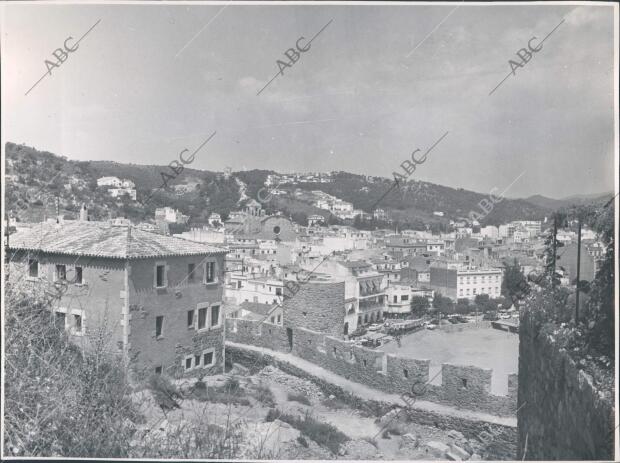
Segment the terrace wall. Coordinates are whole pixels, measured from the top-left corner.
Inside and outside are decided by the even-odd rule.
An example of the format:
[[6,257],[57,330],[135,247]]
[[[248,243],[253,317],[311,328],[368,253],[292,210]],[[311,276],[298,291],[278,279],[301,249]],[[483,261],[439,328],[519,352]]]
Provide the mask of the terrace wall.
[[520,407],[518,414],[518,459],[535,460],[614,460],[614,425],[613,386],[607,388],[595,383],[592,377],[579,367],[564,349],[559,348],[551,336],[532,323],[526,313],[520,325],[520,343],[518,391]]
[[[512,416],[516,411],[516,374],[508,376],[508,395],[504,396],[491,394],[491,382],[492,370],[479,368],[472,366],[461,366],[446,364],[442,366],[442,382],[440,386],[428,384],[430,361],[411,358],[377,351],[340,340],[330,336],[303,328],[289,328],[263,323],[259,330],[259,322],[239,319],[227,319],[226,340],[271,349],[277,351],[291,353],[303,359],[351,380],[385,392],[397,394],[411,393],[413,385],[417,400],[426,400],[465,409],[484,412],[500,416]],[[288,343],[287,328],[292,331],[292,347]]]

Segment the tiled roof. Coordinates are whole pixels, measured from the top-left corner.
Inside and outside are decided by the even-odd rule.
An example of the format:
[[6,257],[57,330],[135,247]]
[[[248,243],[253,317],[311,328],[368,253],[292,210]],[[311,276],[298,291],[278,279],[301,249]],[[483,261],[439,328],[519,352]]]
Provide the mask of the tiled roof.
[[61,224],[49,223],[38,224],[28,230],[23,230],[9,236],[9,249],[37,250],[52,253],[126,259],[133,259],[166,256],[218,254],[224,254],[229,251],[224,247],[190,241],[182,238],[163,235],[159,233],[144,230],[130,226],[111,225],[105,222],[92,222],[74,221]]
[[359,260],[357,261],[342,261],[341,264],[346,267],[349,268],[353,268],[368,267],[371,265],[365,261],[361,261]]
[[255,302],[245,302],[245,301],[240,304],[241,308],[250,312],[265,316],[275,310],[277,304],[267,304]]

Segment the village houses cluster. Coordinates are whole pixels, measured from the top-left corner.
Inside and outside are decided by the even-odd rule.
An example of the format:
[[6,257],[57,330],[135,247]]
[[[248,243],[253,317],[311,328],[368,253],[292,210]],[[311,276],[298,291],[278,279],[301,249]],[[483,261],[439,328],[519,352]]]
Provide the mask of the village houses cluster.
[[[498,226],[484,226],[464,220],[451,222],[451,233],[390,229],[360,230],[350,225],[327,225],[323,215],[310,215],[307,226],[298,225],[283,214],[268,215],[260,202],[247,198],[225,219],[213,212],[204,223],[191,222],[185,230],[172,235],[166,224],[187,224],[189,217],[170,207],[158,208],[151,222],[134,225],[123,218],[101,222],[90,220],[84,206],[78,220],[49,219],[41,223],[13,223],[17,231],[10,235],[8,246],[12,281],[42,291],[59,280],[68,280],[73,275],[69,290],[53,305],[58,322],[80,343],[88,330],[106,328],[116,350],[131,359],[137,373],[166,373],[177,376],[198,372],[217,372],[223,369],[226,320],[253,320],[270,325],[315,328],[321,324],[327,307],[338,316],[329,322],[330,333],[347,340],[388,319],[406,320],[412,317],[412,299],[425,299],[431,308],[438,293],[454,301],[488,295],[491,300],[501,297],[505,261],[517,259],[525,273],[542,269],[544,245],[543,221],[516,221]],[[582,279],[592,280],[603,249],[591,230],[584,230],[582,237]],[[314,199],[316,206],[350,222],[358,213],[351,204],[320,191],[302,191]],[[570,231],[560,230],[557,238],[563,242],[563,284],[570,285],[575,277],[576,236]],[[110,196],[126,194],[136,198],[133,181],[103,176],[96,184],[109,188]],[[299,301],[304,294],[290,289],[319,284],[321,299]],[[320,174],[295,175],[286,181],[325,183],[331,179]],[[270,175],[265,185],[278,195],[277,185],[285,179]],[[377,208],[382,219],[389,219],[387,212]]]

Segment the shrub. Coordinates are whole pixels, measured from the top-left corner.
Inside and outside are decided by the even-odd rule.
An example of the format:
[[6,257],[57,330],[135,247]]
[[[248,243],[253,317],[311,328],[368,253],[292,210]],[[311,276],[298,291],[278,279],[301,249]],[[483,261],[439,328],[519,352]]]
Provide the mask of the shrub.
[[127,458],[136,423],[140,422],[140,417],[130,398],[131,390],[122,361],[105,355],[107,335],[88,334],[85,338],[91,348],[83,351],[70,343],[63,331],[55,327],[48,303],[39,302],[7,283],[5,295],[4,341],[5,345],[4,398],[4,443],[7,454],[22,457],[27,456],[42,457],[61,456],[68,457]]
[[[307,412],[303,418],[295,415],[284,413],[274,410],[277,418],[289,424],[300,431],[304,435],[321,445],[327,448],[335,454],[338,454],[340,445],[350,440],[348,436],[341,432],[333,425],[319,422],[315,419]],[[270,417],[271,409],[268,417]]]
[[149,377],[148,383],[149,389],[151,389],[157,402],[162,409],[180,408],[177,402],[177,399],[181,399],[181,395],[175,385],[170,380],[168,377],[161,375],[154,374]]
[[280,414],[275,408],[270,408],[265,419],[266,422],[272,422],[279,418]]
[[301,435],[299,435],[297,439],[297,442],[301,444],[303,447],[308,448],[309,446],[309,445],[306,439]]
[[311,406],[312,404],[308,398],[305,395],[301,394],[288,392],[287,399],[289,401],[295,401],[308,406]]
[[261,403],[267,406],[271,407],[275,407],[276,403],[275,401],[275,397],[269,386],[260,383],[256,388],[254,392],[253,397]]

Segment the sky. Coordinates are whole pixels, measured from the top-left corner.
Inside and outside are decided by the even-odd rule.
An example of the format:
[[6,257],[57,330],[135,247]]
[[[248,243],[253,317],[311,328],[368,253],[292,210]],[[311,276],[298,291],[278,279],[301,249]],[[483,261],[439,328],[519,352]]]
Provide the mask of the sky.
[[[547,5],[473,5],[461,3],[438,5],[242,5],[224,1],[219,4],[1,4],[0,15],[2,50],[2,142],[22,143],[76,160],[97,160],[166,165],[186,149],[194,151],[215,131],[215,136],[199,151],[190,167],[212,170],[272,169],[279,172],[343,170],[354,173],[391,177],[416,148],[424,152],[448,132],[409,178],[486,193],[506,190],[506,197],[526,197],[536,193],[555,198],[614,191],[614,11],[612,6]],[[96,23],[66,60],[47,74],[46,59],[58,63],[52,54],[69,37],[69,48]],[[283,54],[299,42],[301,48],[324,27],[294,64]],[[534,49],[553,30],[527,64],[515,54],[530,43]]]

